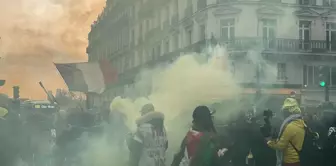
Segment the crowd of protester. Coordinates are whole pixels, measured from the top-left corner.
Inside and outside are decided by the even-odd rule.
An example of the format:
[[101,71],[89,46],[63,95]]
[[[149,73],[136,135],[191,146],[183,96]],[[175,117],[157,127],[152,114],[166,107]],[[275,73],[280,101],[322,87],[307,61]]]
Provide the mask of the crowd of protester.
[[215,112],[210,110],[207,106],[197,106],[192,113],[192,128],[186,132],[174,157],[172,162],[168,161],[166,152],[169,146],[167,134],[164,124],[164,114],[156,111],[154,105],[148,103],[141,108],[139,117],[135,122],[137,129],[132,133],[125,124],[126,117],[118,110],[85,111],[78,108],[65,115],[60,110],[57,115],[58,123],[63,125],[53,124],[51,128],[57,132],[57,136],[52,134],[48,140],[53,143],[51,162],[42,160],[38,164],[36,157],[48,158],[47,155],[32,156],[32,152],[37,153],[36,147],[31,147],[31,133],[27,132],[29,125],[22,123],[22,117],[18,114],[3,107],[0,108],[0,166],[17,166],[17,159],[24,160],[30,163],[34,160],[34,166],[64,166],[73,165],[78,154],[84,147],[85,143],[79,140],[83,133],[87,132],[94,136],[101,136],[106,131],[102,125],[97,125],[104,123],[108,124],[109,135],[108,139],[114,140],[121,150],[123,149],[123,141],[127,143],[129,153],[128,166],[163,166],[167,165],[176,166],[331,166],[336,164],[336,111],[332,104],[328,103],[320,106],[311,111],[301,108],[295,98],[289,97],[284,100],[281,111],[264,110],[260,115],[251,111],[242,111],[227,125],[218,126],[214,121]]
[[[186,135],[185,139],[182,141],[181,148],[175,157],[172,166],[184,165],[195,166],[209,166],[220,165],[243,166],[328,166],[336,165],[336,135],[335,131],[336,113],[333,107],[329,104],[316,108],[316,111],[321,112],[320,117],[311,118],[318,112],[305,112],[299,105],[295,99],[289,97],[284,102],[281,112],[284,117],[273,117],[273,113],[269,110],[264,111],[264,124],[258,123],[258,119],[254,117],[250,118],[245,116],[241,116],[228,127],[225,137],[213,127],[213,123],[211,119],[212,115],[207,107],[201,106],[196,108],[193,115],[193,127]],[[280,121],[282,123],[275,123]]]

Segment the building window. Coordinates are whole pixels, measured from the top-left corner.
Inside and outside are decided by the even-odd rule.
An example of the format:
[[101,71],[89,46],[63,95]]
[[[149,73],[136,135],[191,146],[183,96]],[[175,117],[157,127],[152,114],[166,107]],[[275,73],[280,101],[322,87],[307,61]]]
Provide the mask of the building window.
[[140,57],[139,55],[140,59],[140,65],[144,64],[146,61],[146,52],[144,48],[141,52]]
[[277,24],[275,19],[263,19],[261,20],[262,28],[262,34],[264,47],[268,49],[273,48],[275,48],[276,44],[276,32]]
[[285,80],[287,79],[286,74],[286,64],[284,63],[278,63],[277,66],[277,80]]
[[262,22],[262,37],[265,39],[274,39],[276,36],[276,26],[277,28],[276,20],[272,19],[263,19]]
[[119,51],[122,47],[122,34],[120,34],[118,38],[118,49]]
[[134,28],[133,30],[132,28],[131,33],[130,43],[134,44],[135,34]]
[[234,76],[236,69],[235,71],[236,67],[234,62],[231,62],[231,72]]
[[199,35],[200,42],[201,41],[206,39],[206,28],[204,24],[202,25],[200,25],[199,28],[199,33],[200,37]]
[[184,13],[185,11],[184,16],[187,17],[191,17],[193,13],[193,7],[192,0],[187,0],[187,2],[186,7]]
[[124,58],[124,71],[128,70],[130,67],[130,55],[126,55]]
[[306,86],[307,84],[307,73],[306,75],[307,71],[307,67],[305,64],[303,67],[303,85]]
[[330,75],[331,79],[331,84],[332,86],[336,86],[336,67],[332,67],[331,70],[331,77]]
[[326,6],[329,6],[336,7],[336,0],[325,0],[328,2],[325,2]]
[[169,42],[168,38],[165,42],[164,51],[164,53],[169,53],[170,49],[169,51],[170,48],[169,47]]
[[238,1],[236,0],[217,0],[217,3],[224,3]]
[[336,23],[327,23],[326,26],[326,42],[329,49],[330,50],[335,51],[336,49]]
[[311,22],[309,21],[300,21],[299,24],[299,31],[300,47],[302,49],[309,49],[310,47],[310,36]]
[[156,46],[155,53],[153,59],[155,59],[161,55],[161,44],[159,44]]
[[141,22],[139,25],[139,34],[138,32],[139,36],[138,34],[139,40],[140,41],[141,41],[143,36],[142,32],[143,34],[143,26]]
[[173,43],[172,42],[173,48],[173,50],[177,50],[179,47],[179,36],[180,35],[177,34],[173,35],[173,39],[172,41]]
[[150,28],[150,20],[148,18],[146,21],[146,28],[145,32],[149,32]]
[[[319,74],[319,66],[304,66],[303,75],[304,73],[304,81],[303,81],[305,85],[310,86],[318,86],[319,84],[320,79]],[[334,86],[336,86],[336,67],[329,67],[329,73],[328,77],[330,78],[329,85]]]
[[166,19],[169,23],[170,17],[170,11],[169,4],[166,9]]
[[128,45],[129,41],[129,35],[128,31],[129,33],[128,29],[126,29],[122,31],[123,39],[122,38],[123,42],[123,47],[126,47]]
[[137,51],[134,52],[134,57],[133,66],[136,67],[139,65],[139,56]]
[[191,27],[187,29],[186,30],[186,46],[193,44],[192,43],[192,34],[193,36],[192,31],[192,27]]
[[235,29],[234,25],[235,21],[234,19],[224,19],[226,20],[221,20],[220,23],[220,28],[221,38],[225,40],[233,40],[235,36]]
[[316,5],[316,0],[299,0],[299,4],[302,5]]
[[197,8],[198,10],[202,10],[202,9],[206,8],[207,4],[207,0],[197,0]]
[[152,48],[151,57],[150,55],[150,60],[153,60],[156,55],[154,54],[156,54],[155,49],[156,48]]
[[159,10],[157,13],[156,22],[156,24],[157,22],[156,27],[160,27],[161,25],[161,13]]
[[307,69],[308,67],[307,74],[307,85],[314,85],[314,66],[308,66]]
[[119,58],[120,63],[120,67],[119,65],[121,73],[125,72],[124,71],[125,62],[124,64],[125,60],[125,57],[120,57],[122,58]]

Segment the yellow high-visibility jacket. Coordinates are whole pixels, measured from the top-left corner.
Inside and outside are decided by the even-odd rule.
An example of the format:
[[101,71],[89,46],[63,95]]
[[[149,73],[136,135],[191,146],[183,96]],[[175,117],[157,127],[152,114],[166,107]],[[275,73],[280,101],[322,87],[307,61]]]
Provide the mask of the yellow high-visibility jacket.
[[304,121],[301,119],[297,120],[295,120],[289,123],[285,128],[279,140],[272,140],[267,143],[270,147],[274,149],[281,150],[283,153],[283,162],[286,163],[295,163],[300,162],[299,157],[299,155],[294,148],[290,143],[291,142],[299,152],[302,148],[303,143],[305,134],[305,128],[304,130],[305,125]]

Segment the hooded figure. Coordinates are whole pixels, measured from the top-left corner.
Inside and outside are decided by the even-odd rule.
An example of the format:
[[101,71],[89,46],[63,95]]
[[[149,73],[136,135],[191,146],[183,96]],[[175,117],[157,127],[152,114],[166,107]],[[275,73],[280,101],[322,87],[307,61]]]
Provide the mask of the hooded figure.
[[276,150],[277,150],[277,166],[299,166],[300,164],[299,154],[297,153],[296,149],[301,151],[304,139],[305,133],[305,128],[306,126],[301,115],[301,111],[296,100],[292,98],[287,98],[284,102],[282,109],[285,119],[282,124],[280,130],[277,140],[271,140],[267,142],[268,146]]
[[166,151],[168,147],[168,142],[166,132],[164,125],[164,116],[161,112],[156,112],[154,106],[151,104],[147,104],[141,108],[141,116],[136,121],[137,129],[128,142],[130,153],[130,166],[164,166],[166,157],[165,156]]
[[324,142],[323,147],[323,151],[325,166],[331,166],[335,165],[336,161],[336,114],[335,110],[331,110],[327,111],[324,111],[325,116],[326,116],[330,117],[327,119],[323,119],[328,122],[327,126],[329,127],[327,136]]
[[205,106],[198,106],[194,111],[192,115],[193,119],[193,126],[186,135],[184,139],[181,144],[180,150],[174,157],[173,161],[172,166],[213,166],[217,165],[219,160],[219,156],[223,156],[227,149],[223,149],[219,150],[218,146],[218,142],[216,139],[216,131],[213,122],[212,118],[212,114],[209,109]]

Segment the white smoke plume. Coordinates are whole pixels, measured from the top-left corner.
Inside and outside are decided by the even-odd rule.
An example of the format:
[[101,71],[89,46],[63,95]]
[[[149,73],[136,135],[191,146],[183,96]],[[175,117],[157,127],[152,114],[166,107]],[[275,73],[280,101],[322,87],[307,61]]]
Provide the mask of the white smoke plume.
[[[170,145],[170,149],[167,155],[169,161],[180,142],[183,135],[189,129],[191,122],[191,114],[194,108],[199,105],[207,105],[211,107],[213,104],[239,99],[242,90],[233,78],[228,65],[229,64],[228,55],[223,48],[217,47],[210,55],[206,54],[198,54],[194,53],[183,55],[169,65],[163,65],[153,69],[148,69],[138,75],[138,79],[134,87],[127,91],[130,96],[123,98],[119,97],[115,98],[111,105],[111,109],[120,110],[128,116],[127,124],[134,132],[135,126],[135,121],[140,115],[139,111],[144,104],[151,103],[155,106],[156,110],[164,113],[166,118],[165,122],[169,137]],[[105,145],[106,142],[100,140],[98,144],[95,140],[95,147],[100,147],[104,149],[97,148],[100,151],[108,151],[114,154],[109,156],[115,156],[114,160],[105,164],[111,164],[115,165],[120,152],[114,153],[110,146]],[[240,104],[231,102],[229,106],[224,107],[220,110],[215,113],[221,115],[221,112],[230,113],[239,110]],[[97,159],[102,157],[102,155],[91,149],[89,151],[91,158]],[[121,160],[120,166],[124,165],[125,160]],[[147,95],[138,95],[147,92]],[[131,91],[134,94],[129,94]],[[105,166],[104,164],[98,166]]]

